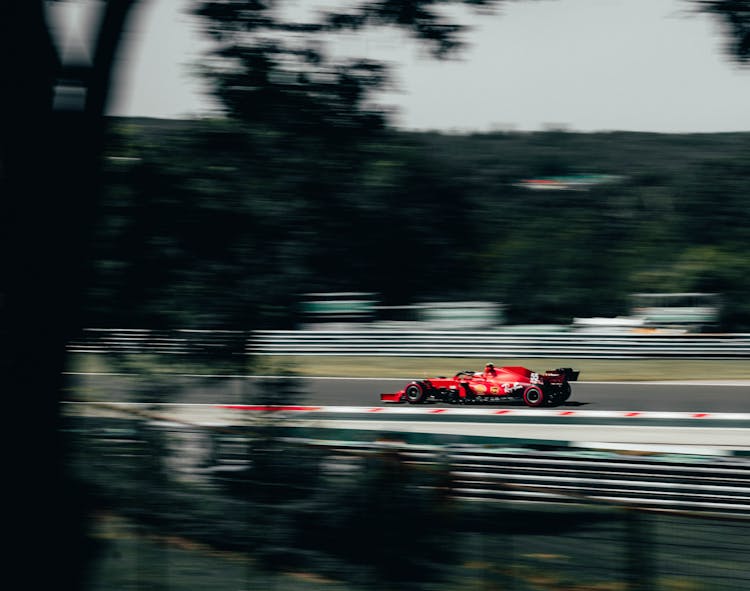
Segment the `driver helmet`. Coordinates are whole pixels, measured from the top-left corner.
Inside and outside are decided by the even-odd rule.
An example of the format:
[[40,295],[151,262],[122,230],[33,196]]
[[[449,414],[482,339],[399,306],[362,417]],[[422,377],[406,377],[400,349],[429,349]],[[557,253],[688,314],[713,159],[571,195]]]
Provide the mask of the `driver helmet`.
[[487,363],[485,366],[485,371],[493,370],[494,369],[494,365],[491,363]]

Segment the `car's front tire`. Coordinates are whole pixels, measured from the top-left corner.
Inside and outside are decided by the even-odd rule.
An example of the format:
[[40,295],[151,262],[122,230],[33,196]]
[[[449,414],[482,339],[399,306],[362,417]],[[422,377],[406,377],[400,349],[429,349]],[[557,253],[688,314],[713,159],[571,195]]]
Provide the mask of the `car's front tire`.
[[423,403],[426,397],[426,393],[424,388],[421,384],[417,383],[412,383],[407,386],[404,393],[406,399],[408,403],[413,404],[418,404]]

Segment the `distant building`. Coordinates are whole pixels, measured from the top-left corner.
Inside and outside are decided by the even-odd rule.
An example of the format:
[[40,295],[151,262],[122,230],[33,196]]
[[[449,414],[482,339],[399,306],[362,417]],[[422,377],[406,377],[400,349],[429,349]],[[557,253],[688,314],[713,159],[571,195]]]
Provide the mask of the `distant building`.
[[463,301],[459,302],[435,302],[418,304],[419,321],[431,329],[477,329],[490,328],[504,323],[504,307],[500,304],[494,302],[480,301]]
[[719,294],[713,293],[685,292],[681,293],[636,293],[631,295],[631,316],[640,319],[644,326],[659,327],[667,327],[680,326],[690,329],[701,328],[718,324],[719,320],[721,303]]
[[384,306],[379,303],[379,294],[364,292],[323,292],[301,294],[300,306],[302,315],[302,322],[308,326],[327,329],[348,328],[365,325],[380,328],[445,329],[478,329],[494,327],[504,322],[504,306],[495,302],[471,301],[427,302],[396,306]]
[[655,332],[676,333],[699,332],[717,325],[720,317],[720,295],[713,293],[686,292],[682,293],[631,293],[631,307],[629,316],[581,318],[574,318],[572,329],[577,332]]
[[307,293],[302,295],[301,309],[304,321],[308,323],[350,322],[369,322],[374,318],[377,301],[375,294],[363,292],[325,292],[321,293]]
[[527,179],[521,180],[513,186],[530,190],[588,190],[592,187],[620,181],[623,177],[617,175],[595,174],[577,174],[570,175],[546,177]]

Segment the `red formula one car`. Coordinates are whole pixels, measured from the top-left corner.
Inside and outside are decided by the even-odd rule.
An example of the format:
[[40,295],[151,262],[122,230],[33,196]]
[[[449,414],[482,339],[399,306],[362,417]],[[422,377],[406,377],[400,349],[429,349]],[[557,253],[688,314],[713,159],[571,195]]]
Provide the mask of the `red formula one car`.
[[531,407],[562,404],[571,396],[570,382],[578,380],[579,372],[569,368],[561,368],[543,373],[537,373],[524,367],[512,366],[495,368],[492,364],[488,364],[483,372],[461,371],[450,378],[445,377],[429,378],[410,382],[404,389],[394,393],[384,393],[380,395],[382,402],[418,404],[428,402],[462,403],[520,401]]

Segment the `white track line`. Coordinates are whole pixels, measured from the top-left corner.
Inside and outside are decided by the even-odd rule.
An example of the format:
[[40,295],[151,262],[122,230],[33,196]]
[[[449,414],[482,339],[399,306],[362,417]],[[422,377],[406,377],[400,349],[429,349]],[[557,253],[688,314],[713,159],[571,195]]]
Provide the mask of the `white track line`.
[[230,404],[216,406],[233,410],[256,412],[320,413],[339,414],[439,415],[444,416],[487,416],[549,418],[593,418],[683,420],[723,420],[750,421],[750,413],[671,412],[647,411],[568,410],[561,409],[503,408],[440,408],[405,406],[383,406],[367,407],[345,406],[283,405],[253,405]]

